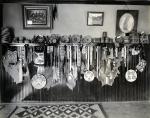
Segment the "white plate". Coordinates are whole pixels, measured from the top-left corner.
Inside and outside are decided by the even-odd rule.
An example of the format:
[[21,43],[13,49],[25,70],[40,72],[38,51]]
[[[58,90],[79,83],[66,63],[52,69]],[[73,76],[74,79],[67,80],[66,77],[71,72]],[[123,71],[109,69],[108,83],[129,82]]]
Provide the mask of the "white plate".
[[93,81],[94,79],[94,73],[91,71],[86,71],[84,74],[84,79],[89,82]]
[[133,82],[137,79],[137,75],[136,71],[135,71],[131,69],[127,71],[125,75],[126,80],[129,82]]
[[33,76],[32,79],[31,83],[34,88],[37,89],[41,89],[45,87],[46,85],[46,79],[43,75],[39,74],[37,74]]

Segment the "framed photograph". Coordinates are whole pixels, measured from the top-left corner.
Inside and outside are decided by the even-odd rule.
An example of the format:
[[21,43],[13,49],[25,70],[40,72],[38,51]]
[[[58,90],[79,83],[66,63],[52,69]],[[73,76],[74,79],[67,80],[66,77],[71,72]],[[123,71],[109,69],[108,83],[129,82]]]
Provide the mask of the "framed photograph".
[[52,14],[51,16],[52,7],[48,5],[23,5],[23,25],[25,29],[29,29],[32,28],[32,29],[36,28],[34,29],[38,28],[43,29],[47,28],[51,28],[52,22]]
[[124,34],[128,34],[133,31],[135,32],[137,31],[138,19],[138,15],[139,11],[137,10],[117,10],[117,14],[116,29],[116,36],[118,36]]
[[103,26],[104,12],[88,12],[87,15],[87,25],[90,26]]

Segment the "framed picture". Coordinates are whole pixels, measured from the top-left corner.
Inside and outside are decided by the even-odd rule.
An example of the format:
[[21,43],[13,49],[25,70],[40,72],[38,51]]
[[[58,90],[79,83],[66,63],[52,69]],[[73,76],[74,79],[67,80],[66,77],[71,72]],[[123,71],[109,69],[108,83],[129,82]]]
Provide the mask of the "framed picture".
[[87,25],[90,26],[103,26],[104,12],[88,12],[87,15]]
[[30,29],[30,28],[34,29],[41,28],[39,29],[51,28],[52,22],[52,7],[48,5],[23,5],[23,25],[25,29]]
[[117,14],[116,29],[116,36],[118,36],[124,34],[128,34],[133,31],[137,32],[135,31],[137,31],[138,19],[138,12],[139,14],[138,10],[117,10]]

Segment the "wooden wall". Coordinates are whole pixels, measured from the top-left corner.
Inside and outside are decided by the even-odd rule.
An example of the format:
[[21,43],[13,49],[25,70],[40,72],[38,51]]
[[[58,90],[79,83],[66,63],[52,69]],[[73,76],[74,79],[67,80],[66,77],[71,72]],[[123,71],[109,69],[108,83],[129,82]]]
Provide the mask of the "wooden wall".
[[[2,15],[3,11],[2,10],[3,6],[4,5],[0,4],[0,29],[2,27],[3,23],[3,13]],[[2,68],[1,63],[2,62],[1,58],[2,60],[1,55],[1,45],[0,48],[0,76],[1,74],[1,69],[2,71],[1,66]],[[0,99],[1,97],[1,88],[0,90]],[[1,98],[0,101],[1,103]],[[0,83],[0,85],[1,85],[1,84]]]
[[[107,86],[109,85],[102,86],[101,82],[100,82],[96,79],[92,82],[90,83],[85,81],[82,77],[78,79],[76,87],[72,90],[71,90],[66,86],[56,86],[49,89],[36,90],[32,88],[33,87],[27,85],[25,90],[22,89],[24,85],[20,84],[16,85],[13,81],[12,83],[12,78],[5,72],[3,67],[1,79],[2,87],[1,85],[2,93],[2,101],[5,102],[10,102],[14,95],[15,97],[14,102],[19,101],[21,101],[24,96],[28,94],[30,94],[23,100],[32,101],[82,101],[86,102],[105,101],[141,101],[146,100],[146,101],[150,100],[150,51],[150,47],[149,45],[145,45],[144,47],[146,59],[147,61],[147,65],[143,73],[138,73],[138,77],[136,81],[132,83],[126,81],[125,76],[126,69],[122,65],[120,68],[120,73],[119,77],[116,78],[112,86]],[[134,68],[137,63],[137,59],[138,59],[135,55],[130,61],[129,68]],[[22,91],[20,95],[17,95],[18,91]]]
[[2,27],[3,23],[3,15],[2,12],[3,14],[2,8],[3,10],[3,6],[4,5],[0,4],[0,27]]

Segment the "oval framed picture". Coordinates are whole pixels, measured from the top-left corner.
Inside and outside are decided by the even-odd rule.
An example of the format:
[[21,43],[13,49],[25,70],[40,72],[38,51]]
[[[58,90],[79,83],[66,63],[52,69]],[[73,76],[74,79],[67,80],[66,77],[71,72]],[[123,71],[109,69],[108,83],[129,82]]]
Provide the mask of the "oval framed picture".
[[136,10],[117,10],[117,14],[116,29],[116,36],[118,36],[122,34],[126,34],[131,32],[133,31],[137,31],[138,19],[138,12],[140,11]]
[[133,18],[132,14],[128,13],[126,13],[122,15],[119,22],[119,27],[122,32],[127,33],[131,32],[132,31],[134,27],[135,21],[134,16]]

